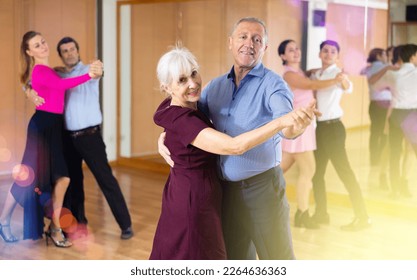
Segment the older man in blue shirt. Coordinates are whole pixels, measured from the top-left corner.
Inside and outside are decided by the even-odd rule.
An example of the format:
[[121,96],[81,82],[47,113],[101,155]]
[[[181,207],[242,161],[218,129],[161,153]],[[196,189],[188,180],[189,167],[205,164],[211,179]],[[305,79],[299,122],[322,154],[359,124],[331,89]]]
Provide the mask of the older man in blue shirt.
[[[289,222],[289,208],[285,193],[285,182],[279,164],[281,160],[281,134],[276,136],[255,148],[240,156],[220,156],[221,179],[223,180],[223,228],[227,254],[229,259],[255,259],[253,244],[260,259],[294,259]],[[244,18],[237,22],[229,39],[229,48],[232,52],[234,59],[234,65],[229,73],[211,81],[202,94],[199,108],[209,116],[217,130],[235,136],[244,132],[260,126],[275,118],[292,111],[292,105],[293,95],[281,77],[263,66],[261,61],[267,46],[267,31],[262,21],[254,18]]]

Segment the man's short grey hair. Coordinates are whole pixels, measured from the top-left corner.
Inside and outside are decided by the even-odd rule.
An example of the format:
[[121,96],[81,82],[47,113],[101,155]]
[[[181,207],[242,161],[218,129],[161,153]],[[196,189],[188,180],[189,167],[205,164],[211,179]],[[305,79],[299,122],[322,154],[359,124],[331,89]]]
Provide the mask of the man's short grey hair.
[[245,22],[257,23],[261,25],[263,25],[262,26],[264,30],[264,36],[263,40],[265,45],[267,44],[268,40],[268,34],[267,29],[265,24],[261,19],[254,17],[246,17],[239,19],[234,25],[232,31],[230,35],[234,35],[233,34],[237,27],[240,23]]

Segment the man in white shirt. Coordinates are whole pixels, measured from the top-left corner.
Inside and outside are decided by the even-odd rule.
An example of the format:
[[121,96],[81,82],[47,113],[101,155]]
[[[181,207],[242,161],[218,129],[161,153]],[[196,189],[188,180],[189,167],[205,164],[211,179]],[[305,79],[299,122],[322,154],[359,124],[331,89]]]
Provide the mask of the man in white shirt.
[[[392,190],[392,194],[395,198],[399,194],[406,197],[411,197],[408,187],[401,179],[400,174],[400,159],[402,151],[402,143],[405,135],[416,134],[417,131],[410,130],[413,128],[405,124],[415,124],[417,120],[411,120],[417,117],[417,45],[413,44],[401,45],[400,54],[400,69],[396,71],[389,70],[372,86],[376,90],[384,88],[390,88],[392,95],[392,100],[391,104],[392,110],[389,120],[389,134],[390,160],[390,181]],[[417,142],[412,139],[408,139],[417,155]]]
[[[316,205],[315,213],[312,218],[315,222],[323,224],[328,224],[330,220],[329,214],[327,212],[327,202],[325,180],[325,173],[328,162],[331,161],[339,177],[342,181],[349,194],[353,208],[355,216],[354,220],[350,223],[341,227],[342,230],[351,231],[356,231],[364,229],[371,225],[367,212],[360,187],[355,175],[350,165],[345,148],[346,132],[345,128],[340,119],[343,115],[343,111],[340,105],[340,101],[343,93],[352,93],[352,84],[346,77],[341,84],[316,91],[317,107],[322,112],[322,116],[318,117],[316,130],[317,148],[315,152],[316,170],[313,179],[313,189]],[[340,49],[338,42],[327,40],[321,43],[319,56],[322,62],[322,68],[312,74],[312,79],[325,80],[332,79],[338,74],[342,72],[336,65]]]

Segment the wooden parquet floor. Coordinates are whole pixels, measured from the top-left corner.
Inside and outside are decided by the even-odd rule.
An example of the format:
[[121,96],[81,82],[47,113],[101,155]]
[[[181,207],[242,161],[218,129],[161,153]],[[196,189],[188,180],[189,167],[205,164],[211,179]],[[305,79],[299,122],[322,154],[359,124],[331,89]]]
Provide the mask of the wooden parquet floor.
[[[0,240],[0,259],[19,260],[25,259],[48,260],[83,260],[87,259],[98,260],[143,260],[148,259],[152,244],[153,237],[159,215],[161,196],[166,176],[162,174],[116,167],[114,171],[122,187],[131,212],[135,234],[131,240],[123,240],[119,239],[120,231],[103,196],[89,170],[85,170],[86,196],[86,210],[89,221],[88,236],[73,240],[74,246],[67,249],[57,248],[53,245],[45,246],[45,239],[34,241],[26,240],[13,244],[6,244]],[[353,259],[362,260],[366,259],[387,260],[417,259],[417,245],[415,241],[417,234],[417,208],[398,202],[384,202],[367,199],[367,205],[373,221],[373,227],[360,232],[351,233],[340,231],[339,226],[348,222],[352,216],[352,211],[347,197],[339,194],[330,194],[329,198],[331,221],[330,225],[324,226],[317,230],[308,230],[301,228],[292,228],[294,248],[298,259],[333,260],[349,260]],[[22,226],[22,209],[17,206],[13,218],[12,226],[14,234],[21,238]],[[0,186],[1,206],[11,181],[3,180]],[[290,185],[288,189],[288,195],[291,205],[291,217],[293,217],[295,209],[293,189]]]
[[[327,178],[330,183],[328,197],[329,203],[330,225],[324,226],[317,230],[310,230],[292,227],[293,243],[297,259],[304,260],[417,260],[417,190],[414,184],[411,190],[414,194],[414,198],[393,200],[388,197],[388,192],[367,185],[365,173],[369,171],[361,159],[356,159],[363,151],[352,148],[349,154],[358,173],[366,199],[367,208],[374,225],[366,230],[352,233],[340,231],[340,226],[351,221],[353,214],[348,196],[332,170],[328,170]],[[86,211],[89,222],[87,236],[73,239],[74,246],[67,249],[57,248],[51,244],[46,247],[44,239],[34,241],[25,239],[11,245],[0,240],[0,259],[7,260],[144,260],[148,259],[152,246],[152,241],[160,211],[161,195],[167,175],[144,170],[133,169],[119,166],[112,169],[120,183],[131,213],[135,235],[131,240],[120,240],[120,231],[98,186],[89,170],[85,170]],[[291,207],[291,225],[296,210],[294,189],[293,185],[296,171],[292,171],[287,174],[287,194]],[[13,233],[21,239],[22,227],[22,209],[18,206],[13,214],[12,225]],[[12,181],[8,178],[0,180],[0,207],[3,207],[4,199]]]

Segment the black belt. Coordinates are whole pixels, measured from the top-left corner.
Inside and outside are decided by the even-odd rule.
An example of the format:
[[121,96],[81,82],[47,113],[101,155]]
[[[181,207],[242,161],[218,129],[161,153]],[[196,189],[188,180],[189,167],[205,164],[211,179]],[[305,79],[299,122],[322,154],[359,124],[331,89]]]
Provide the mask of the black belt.
[[272,176],[273,173],[277,172],[277,170],[281,167],[277,166],[266,171],[248,178],[243,180],[237,181],[231,181],[221,180],[225,185],[233,187],[234,186],[238,187],[244,185],[242,184],[246,183],[250,185],[254,182],[258,182],[261,177],[267,177]]
[[322,121],[318,121],[318,123],[323,124],[332,124],[338,122],[340,122],[340,118],[335,118],[337,119],[326,120]]
[[81,136],[90,135],[94,134],[100,131],[100,126],[98,125],[96,126],[94,126],[86,128],[81,130],[75,131],[69,131],[69,135],[73,138],[76,138]]

